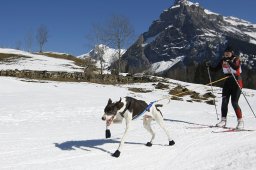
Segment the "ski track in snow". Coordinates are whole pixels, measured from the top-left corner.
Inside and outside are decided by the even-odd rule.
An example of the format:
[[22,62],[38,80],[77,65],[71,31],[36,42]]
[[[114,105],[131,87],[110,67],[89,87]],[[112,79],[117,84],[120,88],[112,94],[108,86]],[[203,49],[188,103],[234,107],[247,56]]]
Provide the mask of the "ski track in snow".
[[[157,89],[149,93],[136,93],[128,91],[128,87],[136,87],[154,89],[153,83],[119,85],[119,86],[93,84],[87,83],[75,83],[53,82],[41,83],[20,81],[20,79],[5,77],[0,77],[0,125],[0,169],[6,170],[40,169],[44,170],[51,169],[145,169],[168,169],[183,170],[187,169],[208,170],[253,170],[256,166],[256,137],[255,132],[221,133],[211,133],[212,128],[205,128],[197,129],[198,124],[213,125],[217,122],[214,106],[202,103],[179,101],[161,101],[165,105],[161,109],[165,118],[165,122],[170,131],[171,136],[177,143],[173,146],[168,146],[167,138],[162,129],[153,121],[153,126],[156,136],[152,147],[146,147],[145,143],[150,140],[150,134],[143,128],[142,117],[132,122],[132,125],[127,137],[126,142],[119,158],[113,158],[111,155],[117,148],[125,127],[124,123],[111,125],[110,129],[112,134],[111,139],[105,139],[105,125],[101,118],[105,105],[110,97],[116,102],[120,97],[131,96],[150,102],[168,95],[168,90],[161,90]],[[244,115],[246,129],[256,129],[255,120],[242,95],[239,101]],[[170,80],[172,82],[184,85],[190,89],[195,89],[203,95],[210,87]],[[236,118],[230,103],[228,118],[228,127],[236,127]],[[254,109],[256,98],[254,90],[243,89]],[[219,88],[214,87],[217,97],[217,108],[219,114],[221,101]]]

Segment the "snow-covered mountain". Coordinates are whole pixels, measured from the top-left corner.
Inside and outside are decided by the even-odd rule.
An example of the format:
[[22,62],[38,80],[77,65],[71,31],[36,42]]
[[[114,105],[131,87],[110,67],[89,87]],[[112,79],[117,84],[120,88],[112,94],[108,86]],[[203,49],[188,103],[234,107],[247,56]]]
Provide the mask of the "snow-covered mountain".
[[[103,67],[106,69],[107,68],[114,62],[118,60],[118,50],[116,49],[111,48],[106,45],[100,44],[101,45],[96,45],[91,51],[85,54],[78,56],[78,58],[88,58],[88,57],[96,61],[96,65],[99,69],[101,66],[101,64],[100,63],[102,58],[103,63]],[[121,49],[121,55],[123,55],[126,51],[125,49]]]
[[[204,8],[197,3],[193,3],[185,0],[176,0],[173,6],[172,6],[161,13],[159,19],[155,20],[149,27],[148,31],[144,32],[139,38],[127,51],[122,58],[122,70],[125,72],[129,72],[133,73],[138,72],[151,72],[155,70],[155,73],[159,73],[163,76],[190,82],[205,83],[204,79],[208,77],[206,74],[198,77],[197,72],[208,73],[201,66],[206,60],[210,60],[215,64],[222,56],[227,43],[232,44],[235,50],[236,55],[240,55],[242,59],[242,66],[244,71],[245,87],[255,88],[256,74],[256,25],[244,20],[234,17],[226,17]],[[162,68],[160,71],[155,68]],[[160,66],[162,62],[164,66]]]

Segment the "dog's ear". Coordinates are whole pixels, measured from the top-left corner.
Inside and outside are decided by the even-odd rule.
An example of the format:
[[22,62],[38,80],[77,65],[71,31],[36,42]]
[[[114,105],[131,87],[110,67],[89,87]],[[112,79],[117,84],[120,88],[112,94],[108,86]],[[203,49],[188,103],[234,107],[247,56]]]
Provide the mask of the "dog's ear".
[[121,96],[120,99],[118,102],[119,104],[121,101]]
[[116,106],[118,110],[122,108],[124,105],[124,103],[120,101],[116,103]]
[[108,104],[108,105],[112,103],[112,101],[109,97]]

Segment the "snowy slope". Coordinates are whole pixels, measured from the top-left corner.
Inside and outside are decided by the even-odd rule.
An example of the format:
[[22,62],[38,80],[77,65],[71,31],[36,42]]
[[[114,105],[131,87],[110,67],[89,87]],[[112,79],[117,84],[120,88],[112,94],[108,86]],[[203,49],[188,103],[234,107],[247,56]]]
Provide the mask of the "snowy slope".
[[0,53],[5,54],[13,54],[23,56],[23,57],[10,60],[12,61],[10,62],[1,62],[0,60],[0,70],[9,70],[7,69],[14,70],[16,69],[21,70],[41,70],[54,71],[79,72],[83,72],[82,68],[74,64],[74,62],[69,60],[53,58],[42,55],[34,54],[28,52],[12,49],[0,48]]
[[[256,24],[253,24],[247,21],[234,17],[224,17],[225,21],[226,21],[232,25],[235,26],[242,26],[247,27],[256,28]],[[256,34],[255,30],[253,31],[248,29],[241,32],[242,31],[236,31],[234,28],[230,28],[229,31],[233,31],[237,32],[241,34],[244,34],[250,37],[250,43],[255,44],[256,44]]]
[[[104,139],[105,124],[101,119],[106,102],[110,97],[115,101],[124,96],[131,96],[148,102],[168,96],[168,90],[154,89],[153,83],[119,85],[119,86],[84,83],[42,82],[27,82],[21,79],[5,77],[0,77],[0,154],[0,170],[23,170],[32,169],[41,170],[72,169],[81,170],[88,169],[92,170],[119,169],[129,170],[134,169],[160,170],[165,169],[186,170],[184,169],[209,170],[253,170],[256,166],[256,137],[255,132],[212,133],[213,130],[218,131],[223,129],[201,128],[195,124],[212,125],[217,122],[214,106],[201,103],[171,100],[170,102],[163,100],[164,107],[161,109],[172,136],[176,143],[174,146],[166,146],[168,142],[164,132],[153,122],[153,127],[156,132],[156,137],[152,147],[148,148],[144,144],[149,141],[150,136],[143,127],[141,118],[133,122],[121,155],[118,159],[110,156],[117,148],[124,129],[124,123],[111,125],[112,139]],[[256,121],[242,95],[240,101],[244,116],[246,129],[256,129]],[[181,84],[202,94],[211,88],[201,85],[191,84],[170,80],[170,88],[175,87],[174,83]],[[256,109],[256,90],[243,89],[254,110]],[[136,87],[145,88],[154,91],[149,93],[135,93],[128,91],[128,87]],[[233,109],[230,108],[228,116],[228,126],[235,127],[236,119]],[[220,113],[221,88],[214,88],[214,92],[217,96],[217,103],[218,113]]]
[[169,60],[171,61],[163,61],[157,62],[152,64],[150,70],[151,71],[155,73],[160,73],[171,68],[172,67],[176,64],[184,59],[184,56],[180,56],[174,59]]

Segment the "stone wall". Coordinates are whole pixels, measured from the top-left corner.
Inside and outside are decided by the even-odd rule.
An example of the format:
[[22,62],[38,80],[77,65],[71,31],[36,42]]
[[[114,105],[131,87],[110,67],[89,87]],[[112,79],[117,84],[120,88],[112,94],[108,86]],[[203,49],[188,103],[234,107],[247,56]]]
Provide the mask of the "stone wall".
[[141,78],[130,76],[120,76],[109,74],[100,75],[100,74],[89,72],[91,73],[77,72],[71,72],[51,71],[44,71],[24,70],[19,70],[15,69],[17,70],[0,70],[0,76],[5,76],[23,78],[36,79],[43,80],[64,81],[73,81],[84,82],[82,81],[89,82],[107,84],[125,83],[142,82],[147,82],[152,81],[152,79],[148,77],[141,77]]
[[7,76],[23,78],[38,79],[52,79],[50,80],[58,79],[69,80],[80,81],[85,79],[84,73],[80,72],[67,72],[49,71],[42,71],[24,70],[19,70],[15,69],[17,70],[0,70],[0,76]]

